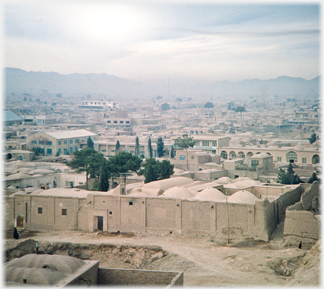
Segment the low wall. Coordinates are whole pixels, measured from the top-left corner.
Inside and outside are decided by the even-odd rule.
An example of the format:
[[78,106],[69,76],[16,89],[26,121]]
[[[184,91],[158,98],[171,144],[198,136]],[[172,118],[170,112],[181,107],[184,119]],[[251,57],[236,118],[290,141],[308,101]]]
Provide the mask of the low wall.
[[98,273],[98,285],[104,285],[125,286],[129,285],[134,286],[163,286],[167,287],[178,286],[183,286],[183,273],[173,272],[154,271],[140,270],[114,269],[99,268]]
[[320,239],[320,230],[321,226],[320,215],[316,215],[311,211],[312,207],[312,201],[314,197],[318,196],[319,192],[319,182],[315,182],[309,187],[307,187],[307,190],[302,194],[299,202],[287,208],[286,212],[286,216],[284,226],[284,235],[286,243],[295,246],[299,246],[303,243],[303,248],[307,248],[314,244],[316,240]]
[[291,235],[304,238],[308,238],[316,240],[320,238],[320,218],[309,211],[293,210],[287,210],[286,215],[284,226],[284,236]]

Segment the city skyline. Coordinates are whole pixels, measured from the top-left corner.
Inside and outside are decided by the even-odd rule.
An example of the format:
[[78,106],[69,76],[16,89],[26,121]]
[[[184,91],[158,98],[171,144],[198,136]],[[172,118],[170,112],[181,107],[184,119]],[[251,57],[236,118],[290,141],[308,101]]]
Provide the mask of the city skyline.
[[80,2],[68,1],[68,3],[47,1],[46,5],[40,2],[25,3],[19,2],[4,3],[4,67],[14,67],[29,71],[57,72],[62,74],[81,73],[105,73],[147,84],[161,84],[172,78],[172,82],[205,84],[226,80],[234,82],[246,79],[270,79],[283,75],[311,79],[320,75],[320,5],[291,3],[283,5],[277,4],[225,4],[213,1],[201,2],[193,1],[153,2],[137,1],[133,3],[124,1],[92,2]]

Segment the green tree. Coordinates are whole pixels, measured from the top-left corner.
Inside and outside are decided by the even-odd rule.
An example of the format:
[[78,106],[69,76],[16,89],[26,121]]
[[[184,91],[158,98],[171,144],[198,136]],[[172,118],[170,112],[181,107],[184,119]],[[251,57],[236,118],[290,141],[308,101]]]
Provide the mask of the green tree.
[[90,148],[85,148],[87,149],[80,150],[73,152],[74,156],[74,160],[71,160],[73,161],[67,163],[68,166],[73,169],[78,173],[86,172],[86,189],[88,189],[88,176],[90,173],[92,177],[96,177],[98,174],[98,166],[100,169],[104,157],[102,154]]
[[[145,168],[145,172],[144,170],[143,174],[145,178],[144,184],[145,183],[147,183],[158,180],[157,179],[157,174],[155,168],[157,166],[154,166],[149,162]],[[150,160],[154,160],[152,159],[148,159],[148,161]]]
[[42,152],[42,149],[39,147],[33,147],[32,150],[35,154],[35,156],[40,156]]
[[170,164],[170,161],[166,160],[161,161],[163,162],[159,162],[159,174],[158,179],[165,179],[170,178],[171,174],[172,176],[174,172],[174,165]]
[[170,105],[167,103],[165,103],[161,105],[161,109],[164,111],[165,110],[169,110],[170,109]]
[[149,158],[153,158],[153,151],[151,143],[151,140],[149,136],[148,144],[148,148]]
[[207,102],[204,106],[204,108],[213,108],[214,107],[213,103],[209,102]]
[[289,174],[286,174],[284,170],[280,168],[279,171],[277,178],[277,182],[281,183],[282,184],[290,184],[290,179],[288,175]]
[[317,137],[315,133],[313,133],[310,138],[306,138],[308,139],[310,144],[313,144],[317,139]]
[[162,160],[164,161],[160,162],[155,159],[151,158],[146,160],[142,165],[143,167],[144,168],[139,171],[139,175],[144,175],[145,179],[145,183],[148,183],[153,181],[165,179],[170,177],[174,172],[173,170],[174,166],[170,164],[170,161],[166,160]]
[[111,174],[109,170],[109,163],[105,158],[102,163],[100,174],[100,180],[99,187],[99,191],[108,191],[109,187],[109,180],[111,176]]
[[319,180],[315,172],[313,172],[312,176],[309,178],[307,183],[313,183],[315,181]]
[[87,148],[95,149],[94,148],[94,144],[90,136],[89,136],[87,140]]
[[95,179],[92,184],[92,186],[90,190],[93,191],[100,191],[99,188],[100,184],[98,180],[96,179]]
[[123,175],[124,177],[124,181],[126,184],[127,173],[131,171],[137,173],[141,166],[141,159],[135,156],[130,153],[121,151],[116,154],[116,155],[112,156],[109,160],[111,171],[111,172],[114,176],[118,176]]
[[117,140],[116,145],[116,151],[117,153],[120,149],[120,144],[119,140]]
[[174,143],[174,147],[177,149],[185,149],[186,151],[187,169],[188,171],[188,155],[187,150],[189,147],[193,147],[195,144],[197,142],[192,139],[194,138],[189,137],[186,134],[182,136],[182,138],[180,137],[176,139]]
[[174,148],[172,145],[171,148],[170,157],[173,159],[175,157],[175,153]]
[[239,112],[241,116],[242,119],[242,112],[245,112],[246,110],[244,106],[239,106],[235,108],[235,112]]
[[290,163],[287,168],[287,172],[280,168],[279,171],[277,178],[277,182],[281,183],[282,184],[295,184],[302,183],[302,182],[298,175],[294,172],[292,164]]
[[135,156],[140,157],[140,148],[139,139],[137,135],[135,143]]
[[159,157],[163,157],[165,153],[164,147],[164,143],[162,137],[159,137],[157,143],[157,156]]

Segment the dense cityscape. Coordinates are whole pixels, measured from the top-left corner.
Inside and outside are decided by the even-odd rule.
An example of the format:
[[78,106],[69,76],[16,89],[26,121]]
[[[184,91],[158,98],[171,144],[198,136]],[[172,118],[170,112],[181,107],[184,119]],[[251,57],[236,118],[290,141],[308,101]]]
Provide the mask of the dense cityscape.
[[252,79],[247,76],[239,81],[217,81],[210,84],[182,82],[174,77],[166,78],[160,84],[144,83],[104,73],[74,73],[33,71],[13,65],[4,69],[3,134],[3,191],[5,271],[3,282],[8,285],[66,286],[70,285],[191,286],[320,286],[320,279],[321,153],[321,117],[320,74],[307,78],[286,76]]

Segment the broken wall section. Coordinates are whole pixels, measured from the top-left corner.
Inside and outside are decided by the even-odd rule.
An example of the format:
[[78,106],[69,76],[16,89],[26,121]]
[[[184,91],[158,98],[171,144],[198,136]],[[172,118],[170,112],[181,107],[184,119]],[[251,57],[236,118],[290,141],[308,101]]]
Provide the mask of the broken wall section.
[[321,223],[320,216],[318,213],[319,203],[315,204],[319,199],[319,184],[317,181],[312,184],[310,188],[303,193],[299,202],[287,208],[286,212],[286,216],[284,226],[284,235],[286,246],[290,246],[297,247],[305,249],[309,249],[316,241],[320,239],[320,231]]

